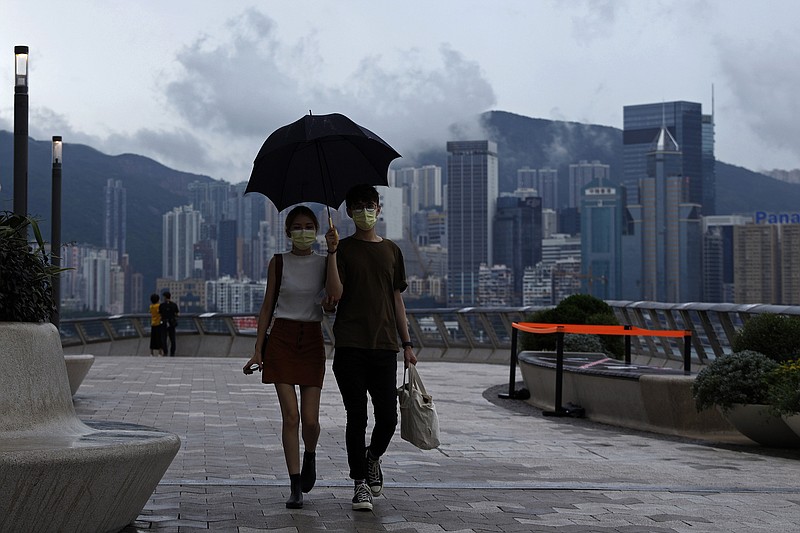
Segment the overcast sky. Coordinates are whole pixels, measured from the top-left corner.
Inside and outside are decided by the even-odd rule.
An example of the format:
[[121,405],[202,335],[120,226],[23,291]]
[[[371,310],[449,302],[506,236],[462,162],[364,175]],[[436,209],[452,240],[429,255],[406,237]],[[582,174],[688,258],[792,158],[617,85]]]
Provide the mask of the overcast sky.
[[[405,0],[398,2],[375,0],[208,1],[188,0],[76,0],[47,2],[0,0],[0,129],[13,130],[13,46],[30,46],[30,133],[38,140],[61,134],[66,142],[85,143],[111,155],[128,152],[144,154],[172,167],[237,182],[248,179],[256,153],[269,132],[308,113],[342,112],[377,133],[409,159],[421,149],[451,140],[450,125],[487,110],[502,110],[533,117],[622,127],[623,105],[679,100],[700,102],[710,114],[714,84],[717,159],[753,169],[800,168],[800,3],[795,0],[551,1],[527,0]],[[467,137],[480,138],[480,130],[466,132]],[[63,164],[70,164],[67,146]]]

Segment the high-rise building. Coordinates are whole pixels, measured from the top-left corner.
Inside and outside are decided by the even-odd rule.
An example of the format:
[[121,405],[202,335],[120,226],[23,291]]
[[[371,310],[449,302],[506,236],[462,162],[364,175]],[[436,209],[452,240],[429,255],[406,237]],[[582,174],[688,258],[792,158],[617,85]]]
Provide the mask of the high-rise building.
[[622,271],[623,197],[621,188],[611,184],[605,179],[599,179],[590,183],[584,188],[581,200],[581,259],[582,291],[601,299],[620,299],[622,292]]
[[703,301],[717,303],[734,303],[734,241],[733,234],[735,226],[752,223],[752,217],[734,215],[703,217]]
[[536,189],[537,184],[538,171],[527,166],[517,170],[517,189]]
[[508,305],[522,305],[522,288],[523,276],[525,268],[535,266],[542,258],[542,249],[541,198],[534,195],[532,189],[527,189],[528,194],[516,195],[504,195],[497,199],[497,208],[494,227],[494,264],[509,267],[513,280],[513,292]]
[[162,277],[174,280],[180,280],[193,277],[194,271],[194,246],[200,239],[200,227],[202,220],[200,212],[189,205],[175,208],[170,212],[164,214],[162,218]]
[[218,229],[217,233],[218,237],[217,253],[218,261],[218,277],[228,276],[232,278],[237,278],[239,274],[237,249],[238,247],[237,224],[235,220],[223,220],[218,221]]
[[492,141],[455,141],[447,143],[448,158],[447,167],[448,184],[447,189],[448,295],[448,306],[474,305],[477,301],[479,271],[481,263],[493,265],[493,229],[498,191],[498,169],[497,144]]
[[780,304],[788,305],[800,305],[800,270],[797,265],[800,265],[800,224],[787,224],[781,226],[781,291],[782,295]]
[[703,214],[713,214],[715,201],[714,176],[713,116],[703,117],[701,104],[683,101],[625,106],[623,112],[623,160],[624,166],[623,183],[628,189],[628,201],[631,205],[640,203],[638,192],[638,182],[641,177],[646,175],[647,155],[650,151],[653,140],[664,125],[681,150],[681,164],[683,176],[688,190],[687,202],[701,205]]
[[513,288],[513,274],[510,267],[503,265],[494,265],[491,267],[485,264],[481,264],[479,268],[479,283],[477,305],[484,307],[502,307],[514,305]]
[[427,165],[418,169],[419,195],[419,209],[433,209],[442,207],[442,167],[433,165]]
[[639,224],[636,233],[641,236],[641,299],[665,302],[677,302],[698,301],[702,296],[702,239],[700,206],[687,201],[691,194],[688,181],[683,174],[681,149],[666,127],[662,127],[657,133],[646,156],[645,174],[638,181],[638,219],[633,222]]
[[597,160],[590,161],[582,160],[575,164],[569,164],[569,171],[568,192],[567,205],[568,208],[581,208],[581,198],[583,189],[592,181],[599,181],[599,185],[609,184],[610,176],[610,166]]
[[733,232],[734,240],[734,303],[741,304],[761,303],[766,304],[779,304],[781,296],[780,277],[779,225],[771,224],[749,224],[734,226]]
[[542,168],[537,171],[537,175],[534,186],[542,200],[542,205],[543,209],[550,209],[557,210],[560,208],[558,194],[558,173],[557,169],[551,168]]
[[126,252],[126,222],[127,218],[126,209],[127,204],[126,197],[126,190],[122,185],[122,180],[108,179],[104,191],[105,198],[104,209],[104,247],[108,250],[112,250],[116,252],[118,262]]

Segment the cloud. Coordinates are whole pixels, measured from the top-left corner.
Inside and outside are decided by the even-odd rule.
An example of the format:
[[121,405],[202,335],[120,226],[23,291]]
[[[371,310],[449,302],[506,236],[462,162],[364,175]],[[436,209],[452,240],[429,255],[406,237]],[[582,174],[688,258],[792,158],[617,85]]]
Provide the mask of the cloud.
[[[227,23],[227,36],[215,43],[209,36],[202,36],[181,51],[177,58],[181,68],[164,88],[167,104],[199,138],[213,139],[212,145],[227,144],[229,159],[236,160],[235,151],[250,165],[259,145],[271,131],[302,116],[310,109],[318,113],[342,112],[379,135],[408,157],[434,146],[442,147],[453,135],[452,125],[491,108],[496,102],[495,94],[479,65],[448,45],[441,45],[433,61],[414,50],[397,50],[386,56],[364,54],[354,70],[338,83],[325,80],[323,75],[326,65],[313,31],[292,44],[278,40],[276,24],[269,17],[254,9],[249,9]],[[476,123],[471,127],[461,125],[462,131],[480,132]],[[249,156],[238,142],[256,149]]]
[[800,101],[797,97],[797,88],[800,84],[800,72],[790,66],[800,63],[800,52],[794,44],[797,39],[776,32],[770,39],[757,42],[750,41],[746,42],[720,41],[720,62],[722,74],[726,79],[725,88],[734,100],[742,123],[738,124],[732,123],[731,127],[752,130],[754,137],[771,151],[790,152],[795,160],[800,159],[800,145],[796,141],[800,136]]

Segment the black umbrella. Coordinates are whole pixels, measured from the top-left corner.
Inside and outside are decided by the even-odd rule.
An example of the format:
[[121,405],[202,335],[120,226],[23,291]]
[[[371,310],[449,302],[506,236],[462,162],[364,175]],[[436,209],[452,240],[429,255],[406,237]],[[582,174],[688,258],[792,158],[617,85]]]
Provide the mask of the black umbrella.
[[359,184],[388,185],[387,176],[389,163],[401,155],[374,133],[340,114],[316,115],[309,114],[294,122],[276,130],[266,139],[254,161],[254,166],[245,193],[258,192],[267,196],[279,210],[301,202],[314,202],[337,208],[341,205],[350,187]]

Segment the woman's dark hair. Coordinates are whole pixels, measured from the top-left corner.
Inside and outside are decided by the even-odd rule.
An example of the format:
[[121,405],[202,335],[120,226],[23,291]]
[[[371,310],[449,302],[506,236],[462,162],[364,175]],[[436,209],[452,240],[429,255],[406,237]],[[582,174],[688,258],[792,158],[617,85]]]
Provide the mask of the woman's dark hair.
[[150,299],[151,303],[156,304],[154,303],[158,303],[160,299],[158,295],[154,293],[152,295],[151,293]]
[[317,232],[319,229],[319,223],[317,217],[311,209],[304,205],[300,205],[293,208],[287,215],[285,222],[285,231],[288,237],[290,234],[290,229],[298,215],[307,215],[313,222]]

